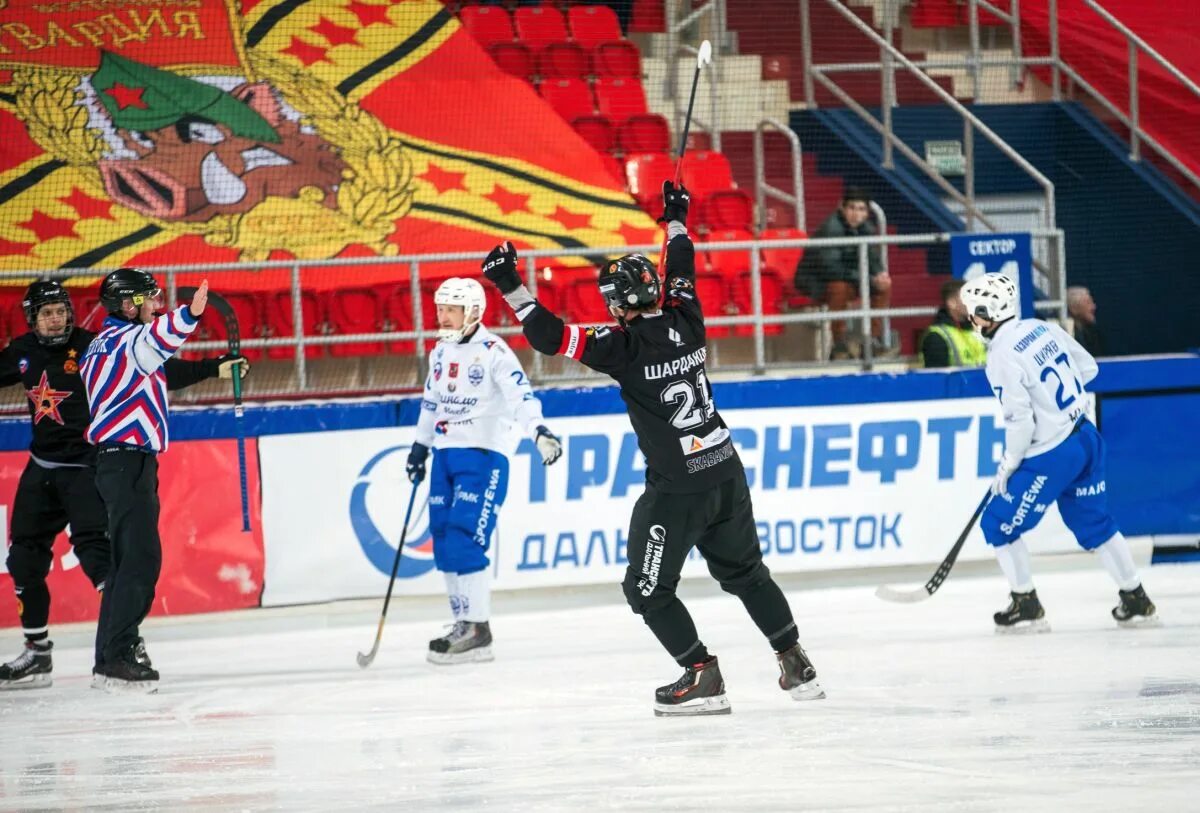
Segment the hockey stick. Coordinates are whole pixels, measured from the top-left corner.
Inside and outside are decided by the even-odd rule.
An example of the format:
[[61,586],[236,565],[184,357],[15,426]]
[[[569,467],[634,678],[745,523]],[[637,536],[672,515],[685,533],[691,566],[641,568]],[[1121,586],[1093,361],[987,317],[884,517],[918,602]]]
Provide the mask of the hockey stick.
[[[711,63],[711,44],[709,40],[704,40],[699,47],[697,54],[697,62],[691,87],[688,106],[682,131],[675,169],[673,182],[677,187],[680,182],[682,163],[685,152],[699,80],[702,68],[706,65]],[[666,229],[664,224],[664,234],[658,267],[658,274],[661,280],[665,264],[667,241]]]
[[984,496],[964,529],[951,549],[932,576],[923,587],[913,591],[898,590],[886,585],[878,586],[875,595],[882,600],[899,603],[916,603],[930,598],[947,578],[967,538],[977,522],[991,497],[990,489]]
[[374,643],[369,653],[358,652],[357,657],[357,664],[364,669],[371,665],[380,647],[383,629],[405,543],[407,538],[407,531],[419,484],[414,483],[406,513],[399,542],[393,564],[390,578],[380,619],[378,625]]
[[[235,425],[238,458],[242,513],[243,532],[251,532],[246,455],[246,442],[242,393],[241,370],[234,370],[232,377]],[[224,320],[226,329],[229,354],[235,356],[240,355],[240,330],[237,315],[230,303],[220,294],[209,291],[208,302]],[[194,296],[197,289],[189,286],[177,288],[177,299],[190,301]]]

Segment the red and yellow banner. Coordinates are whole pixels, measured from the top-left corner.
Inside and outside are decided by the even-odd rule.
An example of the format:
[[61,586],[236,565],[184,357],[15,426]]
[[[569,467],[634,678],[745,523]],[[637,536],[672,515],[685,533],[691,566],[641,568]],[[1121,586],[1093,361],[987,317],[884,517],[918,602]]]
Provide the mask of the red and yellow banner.
[[[555,248],[655,242],[658,229],[607,171],[602,159],[523,81],[503,73],[441,3],[430,0],[245,0],[238,14],[222,0],[6,0],[0,14],[0,268],[18,270],[373,256],[431,252],[484,251],[505,237],[522,247]],[[322,274],[323,286],[404,278],[407,271],[342,268]],[[286,284],[286,274],[247,274],[221,280],[223,287],[267,288]]]

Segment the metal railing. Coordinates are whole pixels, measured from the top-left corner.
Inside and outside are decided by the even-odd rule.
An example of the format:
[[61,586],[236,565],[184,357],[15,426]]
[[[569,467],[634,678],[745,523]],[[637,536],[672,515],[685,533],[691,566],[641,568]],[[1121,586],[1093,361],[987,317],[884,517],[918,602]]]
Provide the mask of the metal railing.
[[[243,329],[242,348],[264,350],[285,347],[292,349],[292,378],[280,392],[252,392],[254,397],[319,393],[309,388],[307,349],[363,342],[390,344],[414,342],[413,363],[417,373],[409,382],[319,391],[329,395],[349,389],[356,392],[412,390],[424,377],[428,351],[436,340],[436,329],[423,325],[421,271],[446,262],[479,262],[479,254],[458,252],[308,261],[281,261],[223,264],[188,264],[153,269],[173,295],[179,274],[204,274],[212,277],[213,290],[221,290],[220,275],[279,269],[288,270],[293,336],[253,337]],[[873,246],[921,247],[948,243],[951,233],[932,233],[915,235],[880,235],[871,237],[758,240],[700,244],[705,252],[748,252],[751,302],[748,314],[719,315],[726,303],[704,303],[708,329],[751,327],[750,351],[744,360],[719,361],[721,340],[717,339],[713,362],[722,371],[748,371],[759,375],[767,370],[827,366],[825,359],[802,360],[781,352],[794,337],[782,336],[772,344],[772,357],[768,357],[766,330],[772,326],[810,325],[818,328],[835,320],[857,323],[864,338],[862,360],[849,363],[868,371],[876,364],[870,339],[873,318],[933,317],[937,305],[872,309],[869,296],[862,296],[860,306],[841,311],[812,308],[794,312],[765,313],[763,294],[762,248],[794,248],[857,247],[860,292],[870,290],[868,250]],[[343,334],[306,334],[303,310],[304,273],[346,266],[393,266],[406,268],[412,299],[412,330]],[[524,252],[527,286],[535,293],[538,285],[538,260],[573,256],[593,259],[639,251],[652,254],[661,248],[658,244],[567,249],[543,249]],[[1063,231],[1039,229],[1030,235],[1053,242],[1059,259],[1053,298],[1036,303],[1039,311],[1066,321]],[[0,271],[0,281],[13,280],[83,278],[97,279],[104,274],[91,269],[54,269],[50,270]],[[547,372],[541,354],[534,354],[530,367],[531,377],[541,382],[578,380],[590,377],[582,365],[571,364],[558,373]],[[199,341],[186,344],[187,351],[223,351],[226,345],[220,341]],[[520,333],[519,326],[489,328],[502,337]]]
[[[753,148],[754,164],[754,181],[758,226],[758,230],[762,231],[767,225],[766,202],[768,198],[792,205],[795,213],[796,227],[802,230],[807,230],[803,192],[802,149],[798,135],[792,129],[776,119],[767,117],[759,121],[754,134]],[[766,128],[771,128],[783,134],[789,142],[790,160],[793,179],[793,189],[790,193],[767,183],[766,179],[764,135]]]

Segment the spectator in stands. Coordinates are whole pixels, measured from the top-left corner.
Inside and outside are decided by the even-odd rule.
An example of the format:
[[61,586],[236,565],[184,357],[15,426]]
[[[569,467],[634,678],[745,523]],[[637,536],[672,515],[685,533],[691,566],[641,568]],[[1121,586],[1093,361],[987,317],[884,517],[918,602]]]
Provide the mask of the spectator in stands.
[[986,362],[986,348],[970,321],[967,309],[961,300],[959,293],[964,284],[964,280],[952,279],[943,284],[941,288],[942,304],[932,324],[923,337],[921,345],[921,360],[924,368],[967,367],[982,367]]
[[1096,322],[1096,304],[1088,288],[1081,286],[1072,286],[1067,288],[1067,303],[1068,313],[1074,324],[1073,337],[1094,357],[1106,356],[1103,338],[1098,329]]
[[[794,282],[798,291],[806,291],[814,299],[825,303],[831,311],[844,310],[861,295],[859,287],[858,249],[853,245],[806,251],[796,270]],[[847,190],[838,209],[811,236],[815,238],[873,236],[878,233],[870,218],[870,197],[864,190],[851,188]],[[891,278],[882,268],[880,246],[871,246],[868,252],[868,267],[870,279],[870,302],[872,307],[887,308],[890,302]],[[831,359],[849,358],[851,354],[846,339],[846,321],[831,322],[833,342]],[[882,323],[876,319],[871,327],[877,356],[882,354]]]

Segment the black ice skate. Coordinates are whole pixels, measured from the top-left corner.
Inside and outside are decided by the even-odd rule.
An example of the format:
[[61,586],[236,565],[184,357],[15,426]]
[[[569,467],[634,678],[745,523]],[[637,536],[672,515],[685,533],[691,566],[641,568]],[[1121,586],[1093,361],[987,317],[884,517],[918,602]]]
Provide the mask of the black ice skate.
[[107,662],[99,668],[98,674],[104,677],[104,688],[110,693],[126,691],[148,693],[156,693],[160,673],[138,660],[136,644],[115,661]]
[[489,622],[456,621],[450,632],[443,636],[430,641],[427,659],[431,664],[446,665],[476,662],[485,662],[494,660]]
[[1034,589],[1026,593],[1011,592],[1011,603],[1005,610],[994,614],[995,629],[997,633],[1041,633],[1050,631],[1049,625],[1045,618],[1045,613]]
[[46,688],[51,686],[52,659],[50,654],[53,646],[49,641],[35,643],[26,641],[24,651],[14,659],[0,666],[0,690],[12,690]]
[[[143,637],[138,637],[137,641],[134,647],[134,660],[138,663],[146,667],[152,667],[152,663],[148,655]],[[107,679],[102,666],[97,666],[92,669],[91,688],[101,690],[106,689]]]
[[789,693],[794,700],[801,701],[823,699],[826,695],[818,681],[815,669],[801,646],[797,645],[777,655],[781,675],[778,681],[780,688]]
[[1112,615],[1120,627],[1127,627],[1158,626],[1161,622],[1156,613],[1156,608],[1154,604],[1148,597],[1142,585],[1131,591],[1119,590],[1120,604],[1112,610]]
[[654,716],[687,716],[731,713],[731,708],[725,693],[725,687],[716,657],[712,657],[706,662],[686,667],[684,673],[675,683],[658,688],[655,693]]

